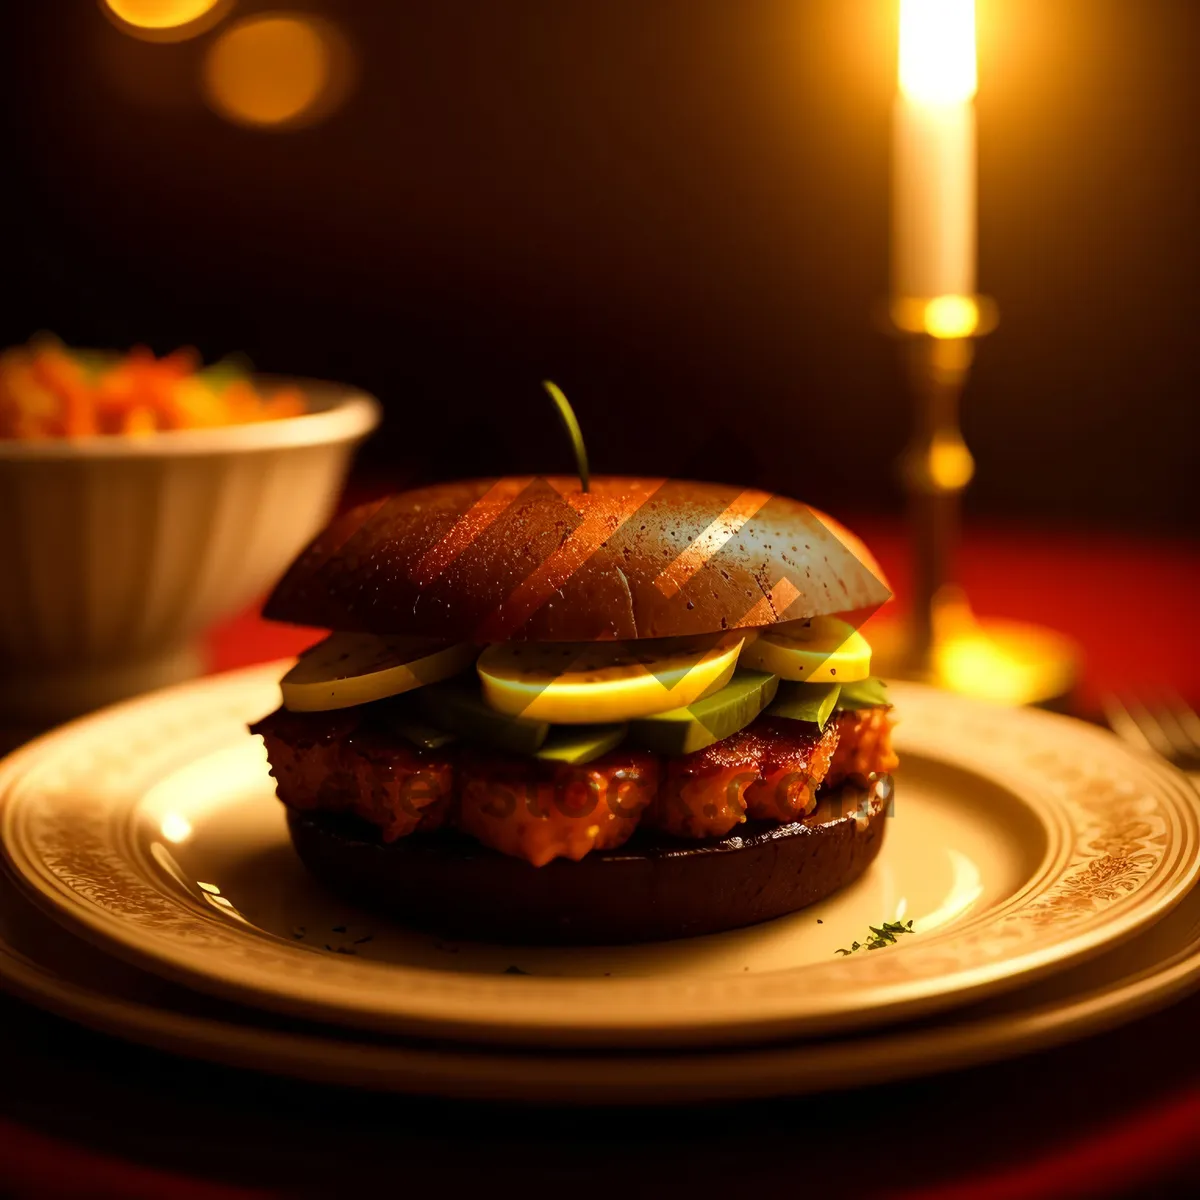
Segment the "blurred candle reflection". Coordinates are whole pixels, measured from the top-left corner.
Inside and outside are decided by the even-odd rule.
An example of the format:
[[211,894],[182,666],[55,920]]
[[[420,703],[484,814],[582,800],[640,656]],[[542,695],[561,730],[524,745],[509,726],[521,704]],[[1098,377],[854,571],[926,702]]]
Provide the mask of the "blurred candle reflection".
[[191,838],[193,831],[191,823],[182,813],[171,811],[163,815],[160,826],[162,836],[169,841],[176,844],[182,844]]

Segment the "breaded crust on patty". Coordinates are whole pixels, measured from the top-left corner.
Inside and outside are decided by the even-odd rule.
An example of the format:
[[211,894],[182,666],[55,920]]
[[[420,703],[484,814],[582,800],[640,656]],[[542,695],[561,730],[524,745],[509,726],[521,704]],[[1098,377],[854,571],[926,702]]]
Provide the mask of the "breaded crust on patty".
[[890,742],[891,712],[883,707],[842,713],[821,732],[812,724],[762,716],[733,736],[695,753],[672,759],[622,747],[582,766],[552,763],[456,744],[434,751],[419,750],[385,727],[370,706],[333,712],[302,714],[278,710],[251,727],[264,738],[279,798],[293,810],[354,813],[378,828],[385,842],[448,825],[505,854],[543,865],[559,857],[578,860],[591,851],[619,848],[639,826],[684,839],[723,838],[747,819],[786,823],[811,813],[823,782],[827,790],[847,781],[862,783],[893,770],[898,763]]

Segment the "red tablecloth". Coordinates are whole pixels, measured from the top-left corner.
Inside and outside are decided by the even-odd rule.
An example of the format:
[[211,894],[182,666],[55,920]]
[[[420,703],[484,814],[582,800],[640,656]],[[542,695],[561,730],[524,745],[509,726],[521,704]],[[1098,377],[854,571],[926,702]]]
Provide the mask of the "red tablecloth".
[[[669,1191],[988,1198],[1200,1194],[1200,996],[1109,1034],[1010,1063],[844,1095],[692,1111],[573,1113],[414,1101],[294,1084],[175,1060],[82,1031],[0,997],[0,1195],[236,1198],[275,1191],[348,1195],[376,1188],[419,1194],[436,1189],[648,1194]],[[978,613],[1038,621],[1074,635],[1087,656],[1081,706],[1092,712],[1101,690],[1157,683],[1200,700],[1200,642],[1195,629],[1196,596],[1200,595],[1200,550],[1192,544],[997,529],[972,531],[964,543],[958,571]],[[212,632],[212,668],[222,669],[293,653],[319,635],[314,631],[269,627],[251,612]],[[906,578],[902,533],[897,525],[857,522],[902,597]]]

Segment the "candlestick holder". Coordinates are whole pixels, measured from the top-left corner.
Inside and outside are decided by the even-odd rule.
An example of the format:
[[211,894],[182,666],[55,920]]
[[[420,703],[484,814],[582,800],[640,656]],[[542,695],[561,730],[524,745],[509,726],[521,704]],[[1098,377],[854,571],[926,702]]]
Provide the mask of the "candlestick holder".
[[950,690],[1007,703],[1062,707],[1072,693],[1077,677],[1078,651],[1067,637],[1026,623],[975,617],[963,589],[954,582],[953,557],[958,540],[961,496],[974,474],[974,463],[959,426],[960,400],[974,356],[976,341],[996,327],[997,307],[988,297],[945,296],[932,300],[900,300],[892,304],[887,318],[891,331],[900,338],[916,410],[913,437],[900,459],[901,476],[907,493],[913,569],[908,620],[872,624],[871,636],[877,670],[881,675],[922,681]]

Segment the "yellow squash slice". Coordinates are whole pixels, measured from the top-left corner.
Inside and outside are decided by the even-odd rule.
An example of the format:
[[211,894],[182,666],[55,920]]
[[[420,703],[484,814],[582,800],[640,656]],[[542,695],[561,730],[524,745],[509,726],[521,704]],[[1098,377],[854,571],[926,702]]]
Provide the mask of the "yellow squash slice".
[[406,637],[385,637],[354,633],[334,633],[303,654],[281,682],[284,706],[291,711],[325,711],[369,703],[448,678],[469,668],[479,650],[470,644],[451,644],[426,638]]
[[847,622],[834,617],[820,616],[805,620],[787,622],[761,630],[758,637],[748,644],[742,656],[742,665],[774,674],[785,680],[806,682],[847,683],[866,679],[870,676],[871,649],[864,637]]
[[715,688],[723,687],[734,672],[745,637],[740,633],[713,637],[657,639],[629,643],[502,643],[488,647],[476,662],[485,700],[491,707],[506,714],[558,724],[589,724],[625,721],[687,706]]

